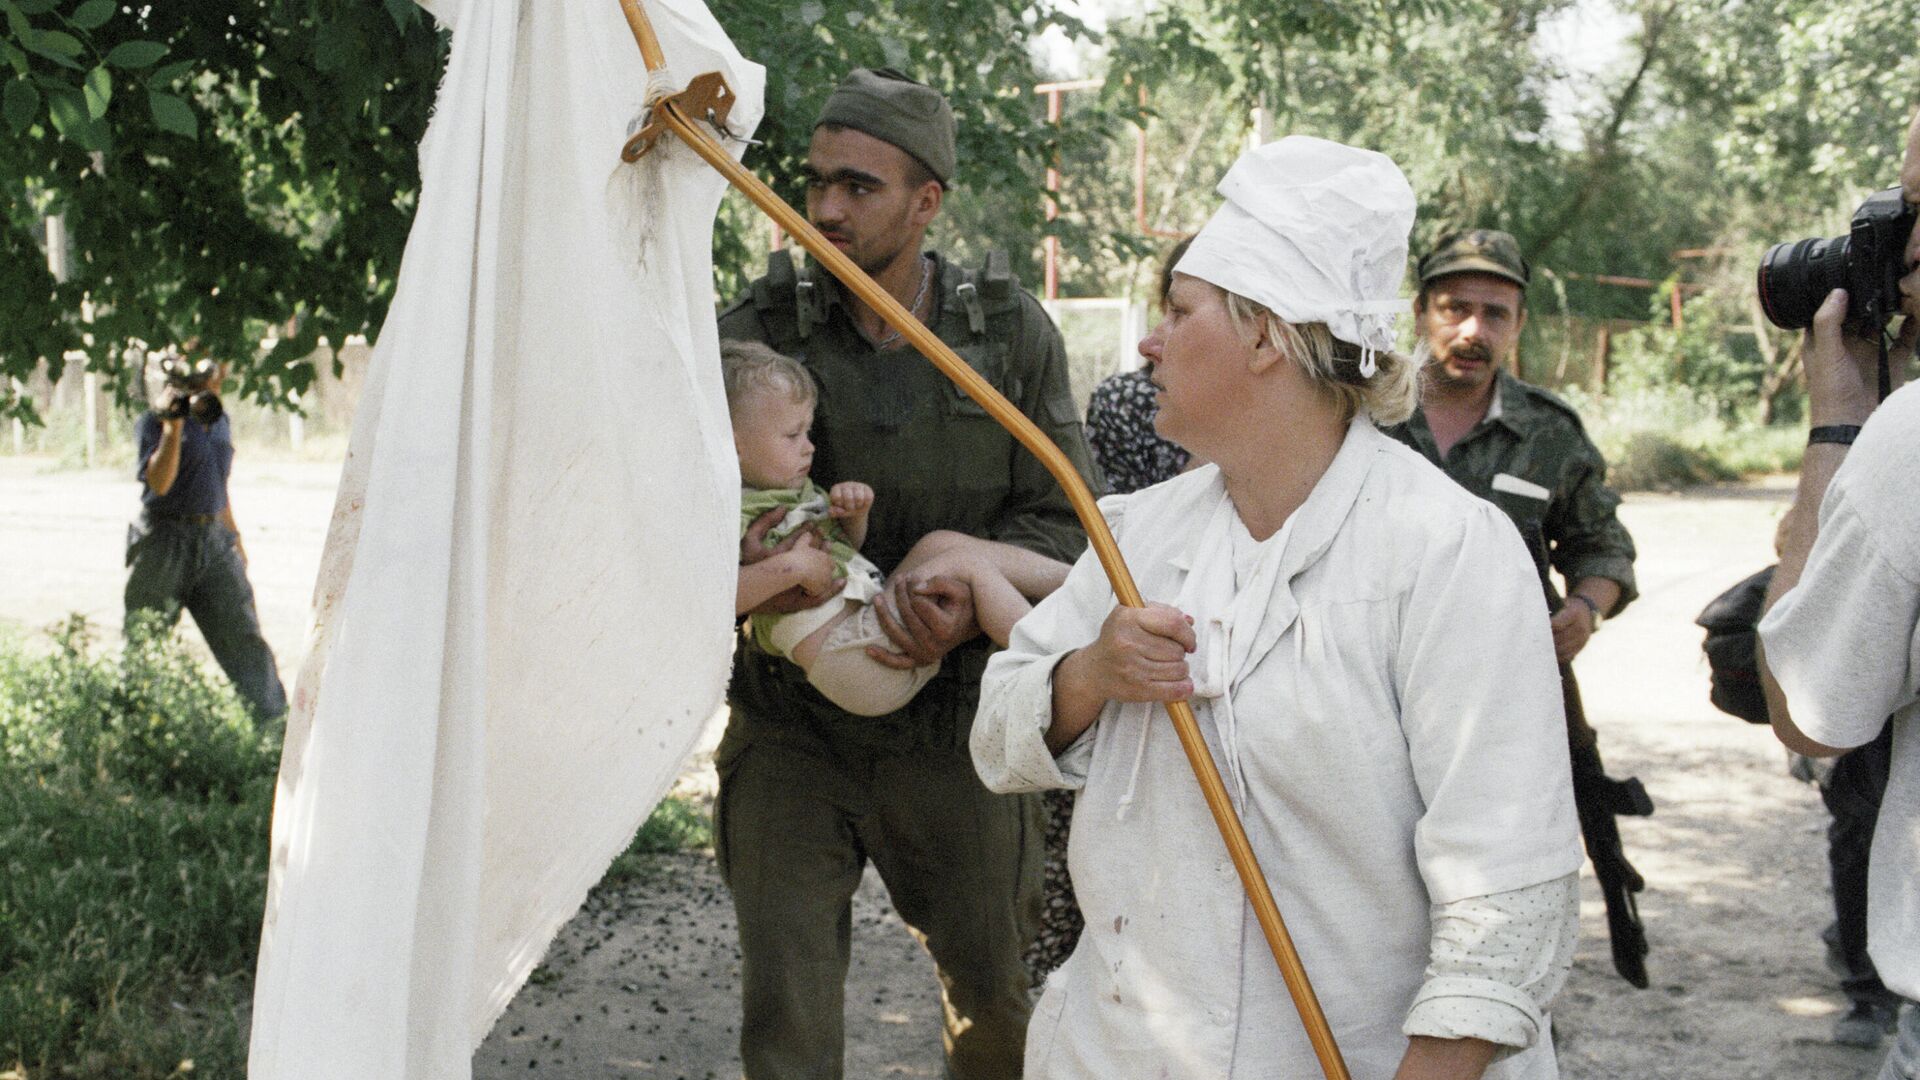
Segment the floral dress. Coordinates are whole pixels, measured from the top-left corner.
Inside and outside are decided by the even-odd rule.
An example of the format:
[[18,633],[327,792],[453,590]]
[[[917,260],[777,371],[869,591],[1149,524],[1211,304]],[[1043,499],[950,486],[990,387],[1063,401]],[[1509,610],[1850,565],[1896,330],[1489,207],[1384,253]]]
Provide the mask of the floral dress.
[[1091,394],[1086,420],[1087,437],[1095,459],[1107,481],[1108,494],[1125,494],[1167,480],[1186,469],[1189,453],[1154,433],[1153,420],[1157,410],[1149,369],[1143,368],[1113,376],[1101,382]]

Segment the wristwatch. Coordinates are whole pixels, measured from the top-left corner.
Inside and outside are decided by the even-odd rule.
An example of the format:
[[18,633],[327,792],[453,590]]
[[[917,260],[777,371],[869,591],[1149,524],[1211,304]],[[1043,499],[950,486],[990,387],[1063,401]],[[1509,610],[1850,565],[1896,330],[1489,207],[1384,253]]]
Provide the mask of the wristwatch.
[[1569,602],[1577,601],[1585,605],[1590,613],[1590,632],[1598,631],[1604,620],[1604,616],[1596,602],[1585,595],[1576,592],[1569,595]]

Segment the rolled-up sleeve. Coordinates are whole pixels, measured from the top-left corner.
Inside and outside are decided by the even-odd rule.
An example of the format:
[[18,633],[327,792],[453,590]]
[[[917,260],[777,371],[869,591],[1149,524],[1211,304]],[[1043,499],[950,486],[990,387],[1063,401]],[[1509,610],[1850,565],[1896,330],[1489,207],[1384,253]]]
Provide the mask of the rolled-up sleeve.
[[[1116,599],[1096,556],[1089,549],[1075,563],[1062,586],[1015,625],[1007,647],[991,657],[982,679],[980,702],[970,737],[970,749],[978,775],[989,789],[1005,793],[1082,786],[1098,721],[1057,757],[1045,746],[1045,735],[1052,722],[1052,674],[1067,654],[1095,640]],[[1100,504],[1117,536],[1120,518],[1117,498]]]
[[1090,730],[1056,760],[1043,739],[1052,721],[1051,673],[1070,652],[1062,652],[1011,665],[996,679],[993,666],[1011,654],[1009,650],[996,656],[989,666],[970,743],[976,769],[985,787],[1003,793],[1034,791],[1057,788],[1078,789],[1086,779],[1083,760]]
[[1547,1010],[1563,986],[1571,967],[1578,931],[1578,874],[1571,874],[1514,890],[1434,905],[1431,910],[1432,941],[1426,979],[1406,1017],[1402,1033],[1448,1039],[1478,1038],[1514,1051],[1534,1046],[1547,1026]]

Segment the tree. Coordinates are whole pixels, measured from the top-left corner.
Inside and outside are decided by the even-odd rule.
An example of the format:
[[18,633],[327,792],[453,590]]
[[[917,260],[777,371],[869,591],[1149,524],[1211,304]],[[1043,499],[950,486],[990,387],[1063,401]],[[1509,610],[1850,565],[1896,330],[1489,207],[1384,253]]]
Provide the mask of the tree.
[[[56,376],[64,353],[79,348],[124,396],[137,396],[137,369],[122,361],[127,346],[194,340],[235,367],[242,388],[260,401],[286,406],[311,380],[314,343],[377,330],[391,296],[418,189],[416,155],[448,44],[410,0],[212,0],[122,8],[113,0],[1,0],[0,56],[8,66],[0,111],[0,184],[9,208],[0,224],[0,286],[11,315],[0,328],[0,375],[24,376],[44,361]],[[746,55],[770,64],[767,114],[747,161],[796,204],[803,197],[796,172],[818,107],[844,72],[856,65],[901,67],[948,92],[960,117],[961,168],[954,212],[991,225],[985,240],[1027,262],[1041,222],[1040,173],[1060,135],[1037,119],[1029,87],[1042,76],[1029,56],[1030,42],[1053,26],[1080,33],[1079,24],[1043,1],[896,0],[883,5],[827,0],[771,5],[758,0],[717,0],[711,7]],[[764,223],[736,200],[724,212],[716,240],[721,288],[729,292],[757,270]],[[60,214],[73,235],[73,279],[54,283],[40,251],[40,218]],[[0,387],[0,408],[29,416],[27,405]],[[271,327],[280,344],[262,355],[256,344]]]
[[[63,353],[76,348],[126,396],[136,396],[137,369],[121,363],[127,346],[197,340],[213,354],[234,363],[242,388],[260,400],[284,403],[311,382],[314,340],[370,330],[383,314],[418,186],[415,152],[446,47],[415,6],[400,0],[377,5],[337,0],[213,0],[124,8],[110,0],[0,0],[6,24],[0,52],[8,66],[0,140],[0,183],[9,208],[0,226],[1,286],[14,313],[0,333],[0,373],[21,377],[43,360],[57,377]],[[71,280],[54,283],[36,244],[40,215],[59,214],[72,234]],[[281,345],[261,356],[256,344],[270,324],[283,330]],[[30,415],[9,393],[0,406]]]

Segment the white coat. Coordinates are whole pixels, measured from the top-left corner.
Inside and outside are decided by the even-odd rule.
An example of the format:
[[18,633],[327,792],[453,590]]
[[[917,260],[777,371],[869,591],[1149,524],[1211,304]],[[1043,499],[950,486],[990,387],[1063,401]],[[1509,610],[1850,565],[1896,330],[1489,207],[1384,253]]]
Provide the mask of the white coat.
[[[1355,1080],[1390,1078],[1408,1044],[1399,1027],[1418,994],[1500,994],[1498,983],[1424,987],[1431,906],[1545,882],[1577,870],[1582,858],[1572,797],[1559,682],[1539,580],[1516,532],[1501,513],[1359,418],[1307,501],[1255,557],[1215,466],[1101,504],[1143,594],[1194,615],[1201,648],[1192,657],[1196,714]],[[1163,707],[1109,703],[1091,729],[1056,759],[1045,750],[1053,669],[1067,653],[1094,641],[1115,599],[1090,551],[1059,590],[1022,621],[986,673],[971,749],[983,780],[996,791],[1079,788],[1068,864],[1087,927],[1072,958],[1049,979],[1028,1032],[1026,1076],[1046,1078],[1313,1078],[1321,1073]],[[1532,1048],[1495,1063],[1488,1078],[1538,1080],[1558,1075],[1545,1030]]]

